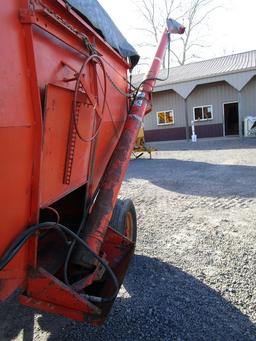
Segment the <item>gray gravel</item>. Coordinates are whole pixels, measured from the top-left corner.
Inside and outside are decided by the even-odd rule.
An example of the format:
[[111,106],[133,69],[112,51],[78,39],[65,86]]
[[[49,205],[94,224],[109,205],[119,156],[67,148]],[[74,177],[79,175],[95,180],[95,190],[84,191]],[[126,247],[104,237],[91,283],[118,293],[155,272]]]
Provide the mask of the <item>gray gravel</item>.
[[136,253],[123,287],[106,324],[96,329],[89,326],[46,314],[36,314],[31,310],[17,305],[14,298],[0,307],[0,340],[33,340],[127,340],[256,340],[256,253],[255,249],[256,233],[256,186],[255,182],[256,166],[256,139],[241,140],[236,139],[202,141],[195,144],[185,142],[156,144],[159,151],[154,154],[153,160],[141,159],[131,161],[127,176],[122,188],[121,194],[133,199],[137,209],[139,230]]

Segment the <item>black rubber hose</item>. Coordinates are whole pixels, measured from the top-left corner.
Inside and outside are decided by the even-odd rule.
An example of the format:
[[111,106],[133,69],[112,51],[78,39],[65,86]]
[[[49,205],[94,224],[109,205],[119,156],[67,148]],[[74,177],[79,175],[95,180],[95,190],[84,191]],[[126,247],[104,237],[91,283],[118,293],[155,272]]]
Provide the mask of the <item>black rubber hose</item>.
[[111,277],[116,288],[114,294],[108,297],[98,297],[84,294],[83,297],[84,297],[92,302],[100,303],[113,301],[117,295],[119,290],[119,283],[116,276],[108,264],[99,256],[93,251],[89,247],[82,239],[71,230],[65,226],[61,224],[52,222],[45,222],[43,223],[34,225],[30,227],[25,231],[23,232],[21,236],[16,239],[11,245],[3,257],[0,261],[0,271],[5,267],[23,246],[30,237],[36,232],[41,229],[56,229],[57,231],[61,230],[76,240],[85,247],[85,249],[91,253],[101,264],[109,273]]

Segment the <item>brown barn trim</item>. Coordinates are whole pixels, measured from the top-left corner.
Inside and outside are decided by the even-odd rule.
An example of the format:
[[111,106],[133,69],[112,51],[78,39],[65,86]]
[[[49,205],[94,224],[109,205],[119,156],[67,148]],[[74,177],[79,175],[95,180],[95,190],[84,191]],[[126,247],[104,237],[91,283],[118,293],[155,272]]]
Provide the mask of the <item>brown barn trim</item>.
[[[201,138],[222,137],[223,135],[223,124],[221,123],[222,124],[218,124],[200,125],[195,124],[195,133],[197,136],[197,138]],[[192,132],[190,126],[190,136]]]
[[[149,142],[150,141],[159,141],[178,140],[182,140],[186,139],[186,128],[184,127],[181,127],[177,128],[158,129],[154,130],[146,130],[145,133],[145,140]],[[215,137],[219,137],[223,136],[223,125],[221,124],[211,124],[207,125],[196,125],[195,128],[195,132],[198,138]],[[190,138],[191,136],[191,128],[190,126],[189,130]]]
[[145,140],[148,141],[160,141],[177,140],[181,140],[186,139],[186,129],[185,127],[181,127],[179,128],[169,128],[165,129],[149,130],[145,131]]

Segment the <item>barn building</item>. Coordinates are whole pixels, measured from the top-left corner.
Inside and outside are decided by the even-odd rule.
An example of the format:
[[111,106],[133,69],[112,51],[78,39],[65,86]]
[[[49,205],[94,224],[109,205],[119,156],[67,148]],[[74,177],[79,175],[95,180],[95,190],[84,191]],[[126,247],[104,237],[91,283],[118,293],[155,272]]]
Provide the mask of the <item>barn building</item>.
[[[198,138],[209,137],[216,137],[238,135],[243,136],[244,132],[244,119],[248,116],[256,116],[256,50],[207,60],[171,68],[168,79],[162,82],[157,82],[153,95],[153,105],[152,110],[145,119],[144,124],[146,141],[160,141],[186,139],[190,138],[191,132],[191,122],[194,121],[195,127],[195,132]],[[160,77],[166,76],[166,70],[162,70]],[[135,80],[137,83],[142,76],[137,76]]]

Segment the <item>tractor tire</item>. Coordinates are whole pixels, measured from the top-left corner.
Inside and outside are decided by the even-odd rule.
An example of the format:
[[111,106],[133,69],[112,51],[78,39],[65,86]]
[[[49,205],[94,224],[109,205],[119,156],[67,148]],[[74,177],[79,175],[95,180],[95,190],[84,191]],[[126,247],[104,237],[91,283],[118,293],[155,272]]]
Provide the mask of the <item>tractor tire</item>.
[[128,239],[135,243],[136,242],[137,234],[137,224],[136,211],[133,203],[131,199],[117,199],[109,225],[118,232],[123,235]]

